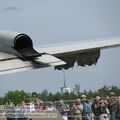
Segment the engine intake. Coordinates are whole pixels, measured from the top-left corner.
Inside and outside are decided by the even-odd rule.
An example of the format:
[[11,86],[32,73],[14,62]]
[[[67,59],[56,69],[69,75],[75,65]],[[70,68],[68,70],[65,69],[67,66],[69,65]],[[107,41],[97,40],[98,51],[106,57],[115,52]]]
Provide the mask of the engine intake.
[[[33,59],[35,57],[43,55],[37,52],[37,51],[33,49],[33,43],[31,39],[28,35],[14,32],[10,32],[0,31],[0,44],[3,48],[3,52],[8,52],[6,53],[15,54],[15,56],[17,51],[18,54],[17,54],[20,58],[21,57],[25,59]],[[8,49],[13,49],[11,50]]]
[[24,34],[20,34],[16,36],[14,42],[15,48],[16,50],[21,52],[24,51],[29,50],[27,49],[33,48],[33,44],[31,38],[28,36]]

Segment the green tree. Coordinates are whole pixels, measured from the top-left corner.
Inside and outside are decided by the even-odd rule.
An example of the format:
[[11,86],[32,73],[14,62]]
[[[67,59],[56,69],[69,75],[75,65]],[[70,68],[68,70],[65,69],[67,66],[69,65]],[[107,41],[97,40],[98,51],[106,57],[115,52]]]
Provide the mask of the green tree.
[[48,101],[47,96],[48,98],[48,92],[49,91],[46,90],[42,91],[41,95],[41,99],[44,101]]
[[8,91],[8,93],[6,93],[5,97],[6,103],[8,99],[12,100],[14,104],[22,103],[20,102],[23,100],[22,95],[23,92],[17,90],[15,91]]

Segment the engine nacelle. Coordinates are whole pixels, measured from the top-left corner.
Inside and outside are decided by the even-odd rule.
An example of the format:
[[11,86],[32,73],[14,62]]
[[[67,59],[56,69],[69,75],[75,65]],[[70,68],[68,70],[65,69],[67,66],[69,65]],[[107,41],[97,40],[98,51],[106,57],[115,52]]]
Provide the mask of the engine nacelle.
[[[20,57],[27,58],[27,59],[30,58],[41,55],[36,51],[33,49],[33,43],[31,39],[28,35],[20,33],[14,32],[10,32],[0,31],[0,44],[4,49],[7,48],[8,48],[9,51],[9,48],[14,50],[20,54]],[[6,49],[5,51],[7,51]],[[11,54],[13,54],[12,52]]]

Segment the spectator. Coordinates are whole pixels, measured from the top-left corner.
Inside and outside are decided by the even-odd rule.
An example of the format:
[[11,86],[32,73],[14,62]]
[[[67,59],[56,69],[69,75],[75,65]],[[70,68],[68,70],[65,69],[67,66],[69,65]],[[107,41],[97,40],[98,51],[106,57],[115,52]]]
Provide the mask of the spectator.
[[35,112],[39,112],[43,111],[43,101],[39,100],[41,99],[35,98],[34,100]]
[[118,95],[118,109],[117,118],[120,119],[120,95]]
[[15,116],[16,118],[15,113],[15,106],[11,100],[7,100],[9,101],[6,103],[5,109],[7,120],[15,120]]
[[74,114],[77,115],[76,119],[78,120],[82,120],[82,118],[83,106],[80,99],[78,98],[75,105],[73,106]]
[[31,113],[35,112],[35,109],[34,102],[30,102],[29,105],[29,112]]
[[53,102],[49,102],[47,107],[46,110],[48,111],[55,110],[57,109],[53,106]]
[[86,100],[87,96],[83,94],[82,96],[81,94],[81,98],[84,100]]
[[99,107],[100,97],[98,95],[93,101],[92,105],[91,106],[92,112],[93,112],[95,116],[95,120],[99,120]]
[[69,111],[70,111],[68,106],[63,102],[65,101],[61,99],[60,102],[59,100],[60,106],[59,105],[58,109],[64,120],[68,120],[67,115]]
[[107,106],[108,104],[106,101],[102,100],[100,100],[99,105],[99,120],[109,120],[109,118],[108,114],[109,114]]
[[88,100],[85,100],[83,103],[83,111],[82,116],[83,114],[83,120],[91,120],[90,116],[91,108],[91,107]]
[[111,120],[115,120],[117,110],[118,106],[118,101],[116,97],[115,98],[115,93],[111,92],[110,91],[108,102],[108,107],[110,111],[111,119]]
[[119,113],[120,111],[120,96],[118,96],[118,100],[119,108]]
[[29,112],[27,107],[24,101],[22,101],[20,108],[20,110],[18,112],[18,120],[28,120],[29,118]]

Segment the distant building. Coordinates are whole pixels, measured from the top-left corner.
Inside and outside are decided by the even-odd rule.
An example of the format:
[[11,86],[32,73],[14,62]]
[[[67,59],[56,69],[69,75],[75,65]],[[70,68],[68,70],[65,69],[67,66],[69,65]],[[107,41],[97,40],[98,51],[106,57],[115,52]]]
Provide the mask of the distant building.
[[76,94],[79,94],[80,92],[80,84],[75,84],[75,88],[73,88],[73,92]]
[[71,93],[71,89],[69,87],[63,86],[65,87],[61,87],[61,92],[62,94],[66,92]]
[[59,88],[61,89],[61,92],[62,94],[66,92],[71,93],[71,89],[70,88],[66,86],[65,73],[63,70],[64,76],[64,82],[63,87]]

